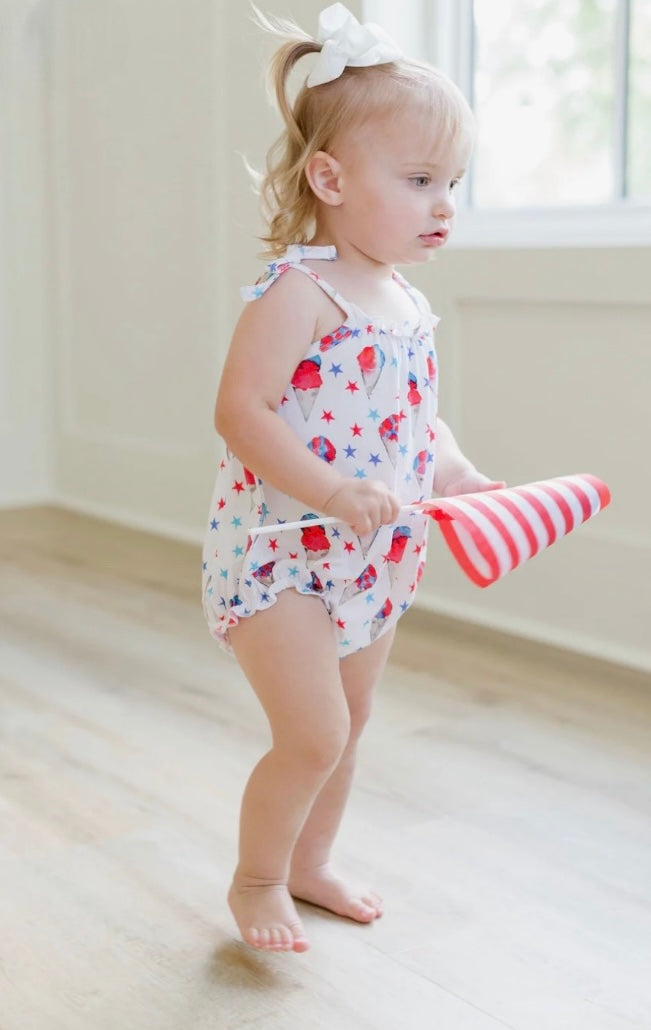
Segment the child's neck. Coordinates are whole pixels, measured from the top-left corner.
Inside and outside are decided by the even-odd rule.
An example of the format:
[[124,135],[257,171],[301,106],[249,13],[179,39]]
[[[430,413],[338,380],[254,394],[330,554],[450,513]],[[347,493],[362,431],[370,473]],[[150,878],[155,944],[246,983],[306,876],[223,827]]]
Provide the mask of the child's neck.
[[359,281],[379,283],[383,281],[392,279],[394,272],[394,266],[376,260],[362,251],[348,240],[340,238],[339,234],[332,232],[325,228],[318,228],[309,245],[320,246],[335,246],[340,267],[345,266],[349,275],[353,276]]

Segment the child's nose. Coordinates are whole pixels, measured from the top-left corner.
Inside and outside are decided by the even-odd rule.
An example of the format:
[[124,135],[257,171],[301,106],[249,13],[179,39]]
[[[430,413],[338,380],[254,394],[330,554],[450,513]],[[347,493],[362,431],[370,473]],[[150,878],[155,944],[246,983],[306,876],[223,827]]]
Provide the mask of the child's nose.
[[433,207],[433,214],[437,217],[445,219],[451,219],[456,211],[456,203],[453,195],[449,190],[445,190],[445,192],[441,192],[434,200]]

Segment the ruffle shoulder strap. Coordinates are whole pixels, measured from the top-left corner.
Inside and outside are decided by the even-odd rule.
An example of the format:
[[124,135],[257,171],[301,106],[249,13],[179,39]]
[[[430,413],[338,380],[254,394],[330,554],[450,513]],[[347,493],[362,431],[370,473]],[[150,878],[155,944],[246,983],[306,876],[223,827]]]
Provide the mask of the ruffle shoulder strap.
[[[241,287],[241,296],[246,301],[250,301],[260,298],[278,278],[290,268],[295,268],[309,275],[316,280],[320,278],[309,269],[301,264],[303,258],[330,260],[336,260],[336,248],[332,246],[313,246],[296,244],[289,247],[282,256],[267,264],[265,270],[255,284]],[[320,280],[319,285],[324,284]]]

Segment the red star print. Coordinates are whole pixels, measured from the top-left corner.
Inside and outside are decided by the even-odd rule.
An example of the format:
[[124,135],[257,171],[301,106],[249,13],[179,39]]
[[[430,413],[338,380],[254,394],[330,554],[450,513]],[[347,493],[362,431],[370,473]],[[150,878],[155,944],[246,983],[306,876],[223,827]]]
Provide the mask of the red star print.
[[235,482],[232,488],[234,490],[239,494],[239,493],[244,491],[244,486],[242,482],[236,481]]
[[220,467],[219,465],[220,470],[223,470],[225,468],[226,464],[225,460],[222,460],[220,463]]
[[291,553],[290,551],[289,556],[289,558],[292,559],[297,559],[298,557],[298,553]]
[[324,562],[323,565],[323,569],[325,570],[329,570],[330,568],[330,563],[328,562]]
[[342,619],[337,619],[337,625],[341,630],[345,629],[345,623]]
[[351,542],[349,541],[344,543],[344,549],[348,552],[346,553],[350,553],[355,550],[355,545]]
[[219,499],[218,504],[218,510],[220,510],[224,508],[226,503],[224,498],[223,497]]
[[414,553],[419,555],[422,549],[422,545],[419,545],[414,548]]
[[288,402],[288,397],[285,395],[284,395],[281,401],[281,406]]
[[324,408],[323,414],[320,419],[327,421],[325,422],[329,423],[334,420],[334,416],[333,416],[331,411],[326,411]]
[[356,424],[351,427],[350,427],[354,437],[357,436],[361,436],[362,434],[362,428]]
[[371,334],[373,331],[373,326],[372,324],[368,324],[366,327],[366,330],[367,334]]
[[353,381],[349,381],[346,390],[350,390],[351,394],[359,390],[357,383]]
[[278,546],[278,543],[276,538],[272,539],[270,539],[268,546],[269,546],[271,550],[275,552]]

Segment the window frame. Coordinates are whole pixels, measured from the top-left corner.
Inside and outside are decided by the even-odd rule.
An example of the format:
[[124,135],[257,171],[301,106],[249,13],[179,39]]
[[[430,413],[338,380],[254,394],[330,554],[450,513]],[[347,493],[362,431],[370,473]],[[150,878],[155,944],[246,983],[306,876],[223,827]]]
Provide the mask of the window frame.
[[[598,205],[527,207],[507,209],[473,207],[468,204],[469,184],[466,180],[459,189],[457,222],[447,247],[466,248],[522,248],[651,246],[651,203],[625,197]],[[472,100],[473,58],[472,0],[403,0],[397,5],[394,0],[363,0],[363,18],[380,24],[404,46],[407,52],[430,61],[443,70],[457,83],[468,98]],[[615,49],[616,70],[616,120],[625,125],[628,78],[628,29],[630,14],[630,0],[618,0]],[[623,192],[625,185],[626,147],[625,133],[621,130],[613,141],[613,159],[616,191]]]

